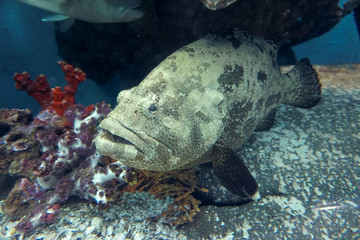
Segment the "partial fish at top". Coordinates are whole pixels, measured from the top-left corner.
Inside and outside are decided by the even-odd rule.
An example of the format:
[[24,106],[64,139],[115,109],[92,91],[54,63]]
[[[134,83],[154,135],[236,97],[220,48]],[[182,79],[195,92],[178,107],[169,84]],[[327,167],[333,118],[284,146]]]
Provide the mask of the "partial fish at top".
[[217,10],[228,7],[230,5],[237,1],[238,0],[201,0],[201,1],[208,9],[213,10]]
[[56,13],[58,15],[53,15],[42,19],[42,21],[60,21],[68,19],[73,19],[67,23],[70,27],[75,18],[84,21],[94,23],[128,22],[136,20],[142,17],[144,13],[139,7],[141,3],[141,0],[17,0],[29,5]]

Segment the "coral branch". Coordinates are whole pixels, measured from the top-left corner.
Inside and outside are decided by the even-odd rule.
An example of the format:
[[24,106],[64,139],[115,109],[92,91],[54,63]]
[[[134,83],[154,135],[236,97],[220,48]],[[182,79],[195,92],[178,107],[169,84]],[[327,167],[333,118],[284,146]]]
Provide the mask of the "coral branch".
[[47,109],[53,111],[57,112],[57,115],[62,116],[67,108],[75,104],[75,94],[77,90],[79,83],[86,80],[86,75],[80,68],[75,68],[71,65],[62,60],[57,63],[61,66],[62,70],[65,74],[65,79],[68,84],[64,87],[64,91],[62,91],[61,87],[56,87],[51,90],[47,79],[45,75],[41,74],[36,77],[36,81],[31,81],[29,73],[25,72],[21,73],[17,73],[13,76],[16,83],[16,88],[19,90],[24,90],[38,102],[43,110]]
[[16,83],[16,88],[19,90],[24,90],[39,103],[43,111],[44,110],[50,105],[52,98],[52,97],[49,84],[45,75],[41,74],[40,75],[36,77],[36,81],[32,81],[30,78],[30,74],[26,72],[22,72],[24,73],[15,73],[14,78],[14,79]]
[[50,108],[56,111],[58,115],[62,116],[66,108],[75,104],[75,94],[77,90],[79,83],[86,80],[86,74],[82,70],[78,68],[74,68],[73,66],[69,64],[64,61],[60,61],[57,63],[61,66],[62,70],[65,74],[65,79],[67,84],[64,88],[64,93],[59,86],[53,89],[52,88],[53,99]]

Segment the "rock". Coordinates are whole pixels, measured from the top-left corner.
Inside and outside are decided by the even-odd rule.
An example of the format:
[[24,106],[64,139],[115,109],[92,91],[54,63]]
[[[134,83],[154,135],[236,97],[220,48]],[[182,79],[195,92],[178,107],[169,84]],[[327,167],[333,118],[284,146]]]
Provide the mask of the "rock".
[[65,32],[56,31],[56,36],[60,56],[70,63],[83,69],[89,77],[102,85],[115,74],[117,79],[120,71],[123,79],[131,78],[130,86],[135,85],[154,67],[172,52],[189,43],[199,39],[209,32],[235,27],[255,35],[282,43],[288,42],[292,45],[298,44],[320,35],[328,31],[340,21],[345,14],[349,14],[356,4],[348,5],[345,12],[338,5],[338,0],[320,0],[316,1],[306,0],[286,0],[282,1],[270,0],[244,0],[238,1],[223,9],[216,11],[208,10],[200,1],[186,0],[181,1],[161,0],[144,0],[144,6],[146,14],[143,18],[137,21],[128,23],[102,24],[93,24],[77,21],[69,31]]
[[99,217],[94,217],[91,221],[91,227],[92,227],[96,230],[100,230],[101,228],[102,222],[103,224],[103,219]]
[[32,177],[31,174],[21,171],[22,169],[21,162],[25,159],[30,160],[38,157],[40,149],[40,145],[36,139],[34,129],[29,127],[29,126],[33,119],[32,112],[28,109],[0,109],[0,174],[6,174],[10,173],[14,176],[23,176]]

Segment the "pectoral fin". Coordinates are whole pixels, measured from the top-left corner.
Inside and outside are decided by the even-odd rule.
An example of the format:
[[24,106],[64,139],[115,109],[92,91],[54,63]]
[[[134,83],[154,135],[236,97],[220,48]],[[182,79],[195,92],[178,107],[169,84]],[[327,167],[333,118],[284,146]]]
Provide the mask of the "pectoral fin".
[[51,21],[62,21],[70,18],[68,17],[70,16],[67,16],[59,14],[53,14],[55,15],[51,15],[43,18],[40,20],[46,22]]
[[245,199],[254,199],[258,198],[257,194],[258,190],[258,185],[256,181],[242,160],[236,152],[232,149],[217,145],[215,144],[213,154],[213,166],[215,174],[223,185],[231,192],[240,196]]
[[276,109],[273,109],[265,118],[260,121],[256,127],[255,131],[265,131],[270,130],[273,125],[274,125],[276,113]]
[[52,21],[57,23],[58,28],[60,32],[65,32],[70,29],[73,24],[74,24],[75,20],[74,18],[70,18],[70,17],[58,14],[54,15],[53,15],[46,17],[42,18],[41,20],[45,22],[49,22]]

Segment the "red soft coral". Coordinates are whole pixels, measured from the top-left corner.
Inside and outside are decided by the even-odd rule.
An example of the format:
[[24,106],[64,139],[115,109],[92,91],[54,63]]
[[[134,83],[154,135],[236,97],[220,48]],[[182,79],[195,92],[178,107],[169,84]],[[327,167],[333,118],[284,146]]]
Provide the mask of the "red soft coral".
[[37,76],[36,81],[32,81],[29,74],[26,72],[21,73],[17,73],[13,76],[16,83],[16,88],[20,90],[24,90],[38,102],[43,110],[47,109],[53,111],[55,111],[57,115],[61,116],[65,113],[66,108],[75,104],[75,94],[77,90],[79,83],[86,80],[86,75],[80,68],[75,68],[71,65],[63,61],[58,61],[59,65],[61,66],[62,70],[65,74],[65,79],[68,84],[64,87],[64,91],[62,91],[61,87],[56,87],[50,90],[50,86],[45,75],[41,74]]

